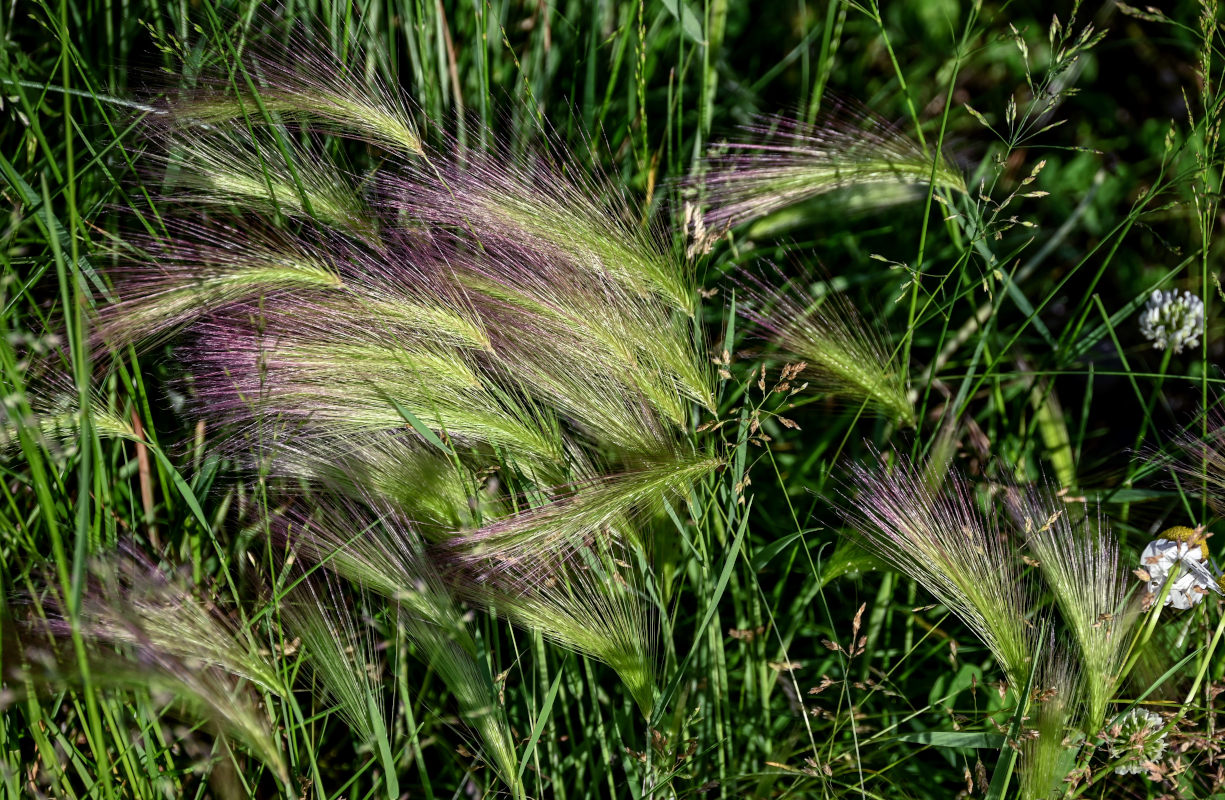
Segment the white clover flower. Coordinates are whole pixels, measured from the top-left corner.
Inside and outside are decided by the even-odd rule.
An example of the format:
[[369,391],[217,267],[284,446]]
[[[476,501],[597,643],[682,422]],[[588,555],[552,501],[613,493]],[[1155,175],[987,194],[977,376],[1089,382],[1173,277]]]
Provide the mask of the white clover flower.
[[1147,545],[1141,555],[1141,568],[1149,575],[1148,588],[1150,595],[1158,595],[1177,565],[1178,573],[1166,594],[1165,605],[1184,610],[1190,608],[1200,602],[1209,591],[1222,592],[1218,582],[1207,566],[1208,550],[1201,531],[1179,526],[1166,530],[1155,540]]
[[1140,332],[1152,342],[1155,349],[1169,349],[1175,354],[1180,353],[1186,347],[1195,347],[1203,324],[1204,308],[1202,300],[1188,291],[1168,290],[1154,290],[1140,318]]
[[1109,745],[1111,757],[1126,759],[1113,770],[1117,774],[1134,774],[1146,772],[1145,763],[1157,761],[1164,754],[1166,747],[1166,734],[1154,735],[1165,725],[1159,714],[1137,707],[1116,719],[1110,730],[1111,738]]

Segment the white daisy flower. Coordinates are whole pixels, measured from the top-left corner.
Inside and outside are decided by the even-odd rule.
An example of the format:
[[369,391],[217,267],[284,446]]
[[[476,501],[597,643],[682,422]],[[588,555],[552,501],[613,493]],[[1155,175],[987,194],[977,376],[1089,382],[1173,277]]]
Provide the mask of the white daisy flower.
[[1177,574],[1166,594],[1165,605],[1184,610],[1198,604],[1209,591],[1221,592],[1218,582],[1207,566],[1208,550],[1201,530],[1179,526],[1163,531],[1160,537],[1147,545],[1141,555],[1141,568],[1149,575],[1148,590],[1151,596],[1160,594],[1171,573],[1178,567]]

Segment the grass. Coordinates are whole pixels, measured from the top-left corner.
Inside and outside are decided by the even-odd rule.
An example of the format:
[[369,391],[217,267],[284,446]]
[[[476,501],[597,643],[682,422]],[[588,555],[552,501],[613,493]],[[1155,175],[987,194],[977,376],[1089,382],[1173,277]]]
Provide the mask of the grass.
[[[249,2],[30,0],[0,16],[0,171],[3,175],[0,463],[0,791],[10,797],[952,797],[1221,797],[1222,598],[1174,610],[1132,573],[1145,546],[1169,529],[1222,524],[1220,371],[1221,15],[1210,0],[1155,10],[1079,3],[1050,12],[1031,3],[722,2],[474,3],[294,0],[274,12]],[[1190,290],[1205,306],[1194,347],[1155,349],[1140,331],[1145,305],[1155,290]],[[1146,764],[1133,756],[1165,733],[1166,753]]]

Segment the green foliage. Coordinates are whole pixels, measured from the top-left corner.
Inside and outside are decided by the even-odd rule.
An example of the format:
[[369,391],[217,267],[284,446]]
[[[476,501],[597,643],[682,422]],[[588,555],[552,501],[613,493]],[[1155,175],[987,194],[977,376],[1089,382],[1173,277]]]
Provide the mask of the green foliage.
[[[1211,797],[1225,790],[1207,762],[1215,694],[1225,685],[1220,596],[1177,611],[1130,573],[1154,533],[1175,526],[1219,528],[1225,503],[1220,388],[1221,11],[1213,0],[1040,10],[1032,3],[692,2],[289,3],[274,15],[245,0],[33,3],[15,3],[0,23],[0,191],[0,375],[0,793],[7,797],[778,797]],[[1176,354],[1152,349],[1138,318],[1154,289],[1189,290],[1206,305],[1199,343]]]

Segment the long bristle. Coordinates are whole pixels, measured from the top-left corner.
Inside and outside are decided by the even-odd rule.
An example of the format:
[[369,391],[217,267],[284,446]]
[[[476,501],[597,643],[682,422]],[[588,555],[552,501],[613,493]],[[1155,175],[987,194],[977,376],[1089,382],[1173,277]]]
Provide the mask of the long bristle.
[[1089,514],[1086,507],[1061,502],[1053,493],[1030,487],[1009,491],[1008,503],[1045,580],[1055,597],[1062,616],[1080,652],[1081,676],[1090,732],[1103,725],[1108,705],[1120,683],[1123,655],[1130,641],[1136,611],[1125,602],[1128,585],[1119,556],[1118,542],[1101,519]]
[[804,286],[805,281],[785,277],[778,269],[768,279],[742,271],[737,281],[746,301],[740,312],[769,336],[786,353],[802,361],[808,369],[802,374],[815,383],[814,388],[867,405],[874,410],[908,425],[915,424],[915,413],[909,394],[906,366],[893,357],[880,337],[844,297],[832,293],[819,300],[814,300]]
[[419,157],[424,153],[421,138],[408,100],[398,92],[372,76],[357,75],[350,64],[361,63],[363,52],[352,48],[346,61],[335,53],[296,30],[284,43],[269,39],[247,45],[236,68],[228,74],[206,74],[200,78],[201,90],[182,95],[162,108],[178,124],[188,128],[211,127],[236,122],[253,125],[272,125],[287,121],[324,128],[329,132],[361,139],[402,157]]
[[[724,152],[709,158],[700,187],[708,207],[705,223],[708,228],[722,231],[828,192],[852,186],[921,186],[931,182],[938,187],[965,193],[964,177],[940,153],[934,158],[895,127],[864,110],[840,103],[812,124],[784,117],[769,117],[745,128],[751,139],[726,144]],[[879,197],[882,206],[908,197],[889,192]]]
[[995,517],[984,514],[976,505],[972,486],[955,473],[948,477],[946,490],[933,489],[920,468],[904,459],[889,470],[855,467],[852,474],[853,495],[846,500],[846,513],[861,541],[876,555],[918,582],[959,617],[983,640],[1015,688],[1025,684],[1035,643],[1034,605],[1031,590],[1017,568],[1015,555]]
[[[478,661],[480,650],[436,562],[428,555],[423,539],[411,521],[386,504],[372,498],[369,502],[339,501],[324,503],[311,513],[286,517],[278,522],[278,533],[297,553],[367,591],[383,595],[395,603],[396,622],[419,649],[425,661],[435,670],[456,698],[490,765],[517,798],[524,792],[517,770],[518,759],[511,732],[495,686]],[[303,619],[314,623],[318,647],[332,655],[331,669],[338,670],[342,659],[336,652],[336,637],[327,633],[334,626],[318,623],[321,616],[326,622],[326,612],[312,610],[308,602]],[[350,702],[350,715],[363,720],[371,718]],[[338,679],[334,683],[352,688],[352,683]]]
[[[75,624],[64,613],[63,605],[53,599],[44,609],[49,614],[29,620],[30,632],[48,634],[68,643],[76,633],[91,646],[89,666],[92,681],[127,691],[163,690],[189,711],[213,722],[221,733],[243,743],[285,782],[289,773],[278,737],[251,691],[251,685],[282,698],[288,691],[279,673],[259,645],[254,631],[228,614],[179,575],[167,573],[130,549],[92,562],[87,587],[83,590]],[[75,672],[79,661],[66,669]]]

